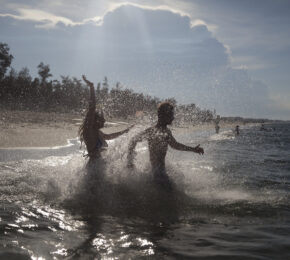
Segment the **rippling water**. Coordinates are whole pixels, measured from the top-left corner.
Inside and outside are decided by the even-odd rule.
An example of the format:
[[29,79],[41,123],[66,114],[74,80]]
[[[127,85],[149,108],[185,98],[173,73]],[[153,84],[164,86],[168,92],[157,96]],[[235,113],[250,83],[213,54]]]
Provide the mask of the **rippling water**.
[[[104,173],[104,179],[86,174],[85,162],[76,140],[72,140],[70,145],[53,149],[0,149],[0,259],[124,259],[149,257],[156,259],[290,259],[290,202],[290,123],[267,125],[267,131],[260,131],[259,127],[242,126],[240,135],[236,137],[231,129],[222,129],[220,134],[214,134],[214,129],[200,132],[193,132],[189,129],[178,129],[173,132],[177,140],[193,145],[200,143],[205,149],[205,156],[170,150],[167,157],[167,165],[168,173],[176,185],[176,189],[171,195],[151,185],[146,143],[138,145],[137,170],[129,173],[125,166],[128,136],[121,137],[109,145],[104,162],[100,162],[98,170]],[[135,129],[129,133],[129,138],[141,130]]]

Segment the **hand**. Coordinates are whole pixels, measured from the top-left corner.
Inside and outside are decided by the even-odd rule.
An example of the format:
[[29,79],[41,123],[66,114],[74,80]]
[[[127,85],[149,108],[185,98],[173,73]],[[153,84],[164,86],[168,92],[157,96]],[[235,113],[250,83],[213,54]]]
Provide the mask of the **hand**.
[[194,148],[195,152],[199,154],[202,154],[203,156],[204,152],[204,150],[201,146],[200,148],[200,144],[195,147]]
[[92,86],[93,86],[93,83],[87,80],[86,76],[84,75],[82,75],[83,80],[85,81],[87,85]]
[[83,80],[86,82],[87,82],[87,79],[85,75],[82,75]]

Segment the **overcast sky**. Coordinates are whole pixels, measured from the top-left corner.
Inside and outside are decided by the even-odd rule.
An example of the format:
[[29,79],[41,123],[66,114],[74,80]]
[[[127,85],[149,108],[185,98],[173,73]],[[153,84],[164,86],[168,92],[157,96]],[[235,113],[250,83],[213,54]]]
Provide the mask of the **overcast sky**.
[[290,1],[284,0],[167,0],[127,1],[105,0],[17,0],[0,0],[0,41],[8,44],[14,57],[12,66],[18,70],[27,66],[34,77],[37,73],[37,65],[41,62],[48,64],[55,79],[63,75],[75,76],[80,79],[82,73],[95,82],[102,81],[106,75],[111,85],[119,81],[124,86],[134,90],[162,98],[175,97],[180,104],[194,103],[204,108],[216,109],[219,115],[239,115],[249,117],[262,117],[282,119],[290,119]]

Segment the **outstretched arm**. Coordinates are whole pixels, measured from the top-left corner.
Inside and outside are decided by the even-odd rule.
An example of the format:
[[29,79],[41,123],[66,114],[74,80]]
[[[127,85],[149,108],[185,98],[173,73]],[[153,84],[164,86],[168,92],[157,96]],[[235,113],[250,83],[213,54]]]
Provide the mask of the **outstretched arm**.
[[145,130],[134,137],[130,140],[128,148],[127,162],[127,166],[131,168],[134,166],[135,148],[138,142],[140,142],[145,138],[147,134],[147,130]]
[[125,134],[125,133],[129,132],[129,130],[135,125],[131,125],[130,127],[122,131],[117,132],[109,134],[107,134],[103,133],[104,138],[105,140],[109,140],[114,139],[120,136],[121,135]]
[[200,147],[200,145],[198,145],[195,147],[191,147],[180,143],[176,141],[171,132],[169,132],[168,135],[169,139],[168,144],[174,149],[182,151],[189,151],[194,152],[200,154],[204,154],[204,152],[203,148]]

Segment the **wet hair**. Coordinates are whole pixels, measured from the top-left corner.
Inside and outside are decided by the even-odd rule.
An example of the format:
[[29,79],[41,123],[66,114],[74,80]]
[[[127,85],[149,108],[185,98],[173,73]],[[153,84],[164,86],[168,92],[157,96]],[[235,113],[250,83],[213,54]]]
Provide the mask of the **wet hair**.
[[165,116],[166,116],[173,113],[174,107],[171,103],[167,102],[163,102],[158,105],[158,109],[157,111],[158,117],[159,119],[164,117]]
[[[87,112],[85,117],[82,123],[79,128],[78,133],[80,138],[81,144],[84,140],[84,137],[90,126],[89,125],[89,114],[91,113]],[[103,119],[104,121],[104,117],[103,114],[98,112],[99,111],[95,111],[94,116],[95,117],[95,121],[100,121],[98,120]]]

